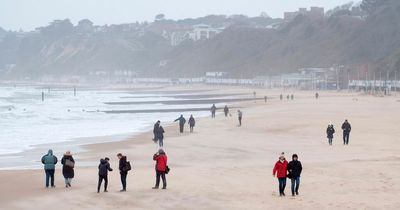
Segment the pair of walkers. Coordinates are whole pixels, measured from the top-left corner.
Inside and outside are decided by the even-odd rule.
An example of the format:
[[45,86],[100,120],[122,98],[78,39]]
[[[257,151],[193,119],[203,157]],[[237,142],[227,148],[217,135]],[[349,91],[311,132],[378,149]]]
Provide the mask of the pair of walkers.
[[[104,179],[104,192],[109,192],[107,191],[108,183],[108,172],[113,170],[110,165],[109,160],[111,160],[107,157],[105,158],[100,160],[100,163],[98,167],[98,180],[97,193],[100,193],[100,189],[103,181]],[[127,157],[121,154],[121,153],[117,153],[117,157],[119,160],[119,166],[120,178],[122,186],[122,188],[119,192],[125,192],[127,188],[127,177],[128,173],[131,169],[131,165],[129,161],[127,161]]]
[[[42,157],[41,161],[44,166],[45,174],[45,185],[47,189],[50,185],[53,188],[55,188],[54,180],[55,174],[55,168],[58,161],[58,158],[54,155],[52,150],[50,149],[49,149],[47,154]],[[62,173],[64,177],[65,185],[66,188],[72,187],[71,182],[72,184],[72,180],[74,177],[74,171],[75,161],[70,151],[67,151],[63,156],[61,160],[61,164],[63,165],[62,169]]]
[[[343,143],[344,145],[348,145],[349,143],[349,138],[351,130],[351,126],[347,119],[346,119],[344,123],[343,122],[341,129],[342,127],[343,133]],[[327,136],[329,145],[332,145],[335,131],[334,127],[332,123],[330,123],[327,128],[326,131]]]
[[[179,129],[180,133],[183,133],[184,132],[184,128],[186,121],[186,120],[181,113],[180,117],[175,120],[174,121],[174,122],[178,121],[179,123]],[[195,119],[194,119],[193,115],[190,115],[190,117],[188,121],[188,124],[190,128],[190,129],[191,134],[194,130],[195,123]]]
[[302,165],[300,161],[299,162],[297,153],[292,155],[292,159],[293,160],[288,163],[285,158],[283,151],[280,156],[273,169],[273,176],[278,178],[280,196],[285,196],[285,193],[286,181],[288,177],[291,181],[291,188],[292,196],[299,195],[300,178],[302,170]]
[[165,132],[163,128],[160,124],[160,123],[159,119],[155,124],[153,130],[154,137],[153,140],[155,143],[158,143],[160,148],[164,147],[163,146],[164,134]]

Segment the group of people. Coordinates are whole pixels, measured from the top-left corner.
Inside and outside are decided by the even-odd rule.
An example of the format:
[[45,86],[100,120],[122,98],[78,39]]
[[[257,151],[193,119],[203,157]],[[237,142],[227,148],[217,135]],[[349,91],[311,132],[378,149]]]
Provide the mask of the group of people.
[[278,161],[276,162],[272,172],[273,176],[278,178],[280,196],[285,196],[285,193],[286,181],[288,177],[291,181],[291,188],[292,196],[299,195],[300,178],[302,171],[302,165],[300,161],[299,162],[297,153],[292,155],[292,160],[288,163],[283,152],[282,152],[280,156]]
[[[286,98],[287,100],[292,99],[290,100],[294,100],[294,96],[292,93],[291,95],[287,95]],[[280,94],[280,100],[283,100],[283,94]],[[265,96],[265,103],[267,99]]]
[[[166,189],[167,185],[166,178],[166,174],[168,174],[169,170],[167,163],[167,156],[163,149],[159,149],[157,153],[153,155],[153,160],[156,161],[155,167],[156,177],[156,183],[153,189],[158,189],[160,182],[160,176],[163,181],[163,188],[161,189]],[[42,157],[41,162],[43,163],[45,172],[45,184],[46,188],[54,188],[56,187],[54,183],[56,165],[58,161],[57,157],[54,155],[52,150],[50,149],[47,154]],[[62,168],[62,172],[64,179],[66,188],[72,187],[71,183],[74,176],[74,171],[75,161],[70,151],[66,151],[61,160]],[[98,167],[98,178],[97,193],[100,193],[101,186],[104,180],[104,192],[109,192],[107,191],[108,183],[108,173],[113,171],[109,162],[111,160],[107,157],[100,159],[100,163]],[[122,188],[119,192],[125,192],[127,189],[127,179],[128,173],[132,168],[131,163],[128,161],[126,156],[118,152],[117,157],[119,161],[119,168],[120,177]]]
[[[341,128],[343,132],[343,145],[348,145],[349,143],[349,138],[351,130],[351,126],[347,119],[346,119],[342,125]],[[332,123],[329,123],[327,128],[326,131],[327,136],[329,145],[331,145],[333,144],[333,140],[335,131],[334,126]]]
[[[237,111],[238,115],[238,119],[239,125],[237,126],[241,126],[242,124],[242,120],[243,112],[239,109]],[[214,118],[215,118],[216,111],[217,109],[215,105],[216,104],[213,104],[210,110],[211,112],[211,117]],[[225,105],[223,110],[225,118],[226,117],[231,116],[230,111],[229,113],[229,109],[227,105]]]

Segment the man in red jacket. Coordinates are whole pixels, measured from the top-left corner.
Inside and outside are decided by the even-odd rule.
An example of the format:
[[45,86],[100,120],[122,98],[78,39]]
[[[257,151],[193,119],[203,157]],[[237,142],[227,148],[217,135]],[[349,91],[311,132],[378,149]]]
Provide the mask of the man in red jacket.
[[153,160],[156,161],[155,169],[156,171],[156,185],[151,189],[158,189],[159,187],[160,179],[160,175],[163,181],[163,188],[161,189],[166,189],[167,186],[166,177],[165,175],[167,170],[167,157],[163,149],[159,149],[158,153],[157,153],[153,155]]
[[285,159],[283,151],[280,156],[273,169],[273,175],[275,178],[275,174],[277,176],[279,184],[279,190],[280,196],[285,196],[284,190],[285,190],[286,185],[287,169],[288,163]]

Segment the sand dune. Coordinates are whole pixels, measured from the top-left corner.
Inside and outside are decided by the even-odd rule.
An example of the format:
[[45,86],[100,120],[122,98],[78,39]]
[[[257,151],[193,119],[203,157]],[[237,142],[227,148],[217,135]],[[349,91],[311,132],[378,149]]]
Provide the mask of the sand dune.
[[[210,118],[197,120],[194,134],[187,133],[180,135],[176,125],[166,127],[165,145],[171,171],[168,177],[168,190],[151,190],[155,180],[154,164],[151,158],[157,147],[151,140],[152,134],[147,133],[116,143],[107,143],[88,146],[89,151],[75,156],[78,160],[95,161],[104,156],[110,156],[112,167],[117,168],[116,152],[126,153],[134,165],[134,170],[128,176],[128,192],[120,193],[119,173],[115,171],[109,174],[109,193],[96,193],[97,167],[77,167],[72,188],[65,190],[60,167],[56,174],[56,189],[44,189],[44,176],[42,170],[0,171],[1,186],[0,191],[0,209],[50,209],[54,208],[71,209],[169,209],[173,210],[188,209],[319,209],[400,209],[400,179],[398,175],[400,171],[400,112],[398,98],[366,96],[355,93],[321,93],[321,99],[315,100],[312,92],[296,92],[294,101],[271,100],[267,103],[259,102],[244,102],[239,105],[244,107],[243,127],[237,127],[236,115],[226,118],[220,115],[214,120]],[[282,198],[277,193],[277,181],[271,174],[273,165],[282,150],[289,159],[292,153],[297,153],[304,166],[301,182],[300,196],[293,198],[289,196]],[[353,126],[349,146],[343,146],[339,127],[344,119],[348,119]],[[337,131],[332,148],[328,145],[325,132],[328,122],[333,122]],[[281,92],[259,90],[257,94],[276,96]],[[286,191],[288,195],[290,191],[288,184]]]

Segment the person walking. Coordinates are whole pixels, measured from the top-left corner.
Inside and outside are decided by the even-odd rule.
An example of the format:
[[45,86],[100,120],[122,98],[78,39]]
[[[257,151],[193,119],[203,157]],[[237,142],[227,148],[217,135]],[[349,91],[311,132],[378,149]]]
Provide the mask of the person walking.
[[319,97],[319,93],[317,91],[315,94],[315,98],[318,99]]
[[283,98],[283,94],[280,94],[280,99],[282,102]]
[[158,120],[154,125],[153,132],[154,136],[153,140],[156,144],[157,139],[157,135],[158,129],[160,125],[160,121]]
[[163,184],[163,188],[161,189],[165,189],[167,188],[166,173],[168,173],[167,159],[168,159],[163,149],[159,149],[157,153],[153,155],[153,160],[156,161],[155,169],[156,173],[156,183],[154,187],[151,189],[158,189],[159,187],[160,181],[160,177],[162,178]]
[[284,155],[283,151],[280,156],[273,169],[273,177],[277,176],[279,185],[279,190],[280,196],[285,196],[284,190],[285,190],[286,185],[287,169],[288,163],[285,158]]
[[346,119],[344,123],[343,122],[341,129],[342,127],[343,133],[343,139],[344,145],[348,145],[349,143],[349,137],[351,130],[351,126],[347,119]]
[[224,110],[225,117],[227,117],[229,113],[229,109],[227,105],[225,105]]
[[333,135],[335,132],[335,128],[334,130],[333,124],[329,124],[326,131],[329,145],[332,145],[332,141],[334,137]]
[[62,170],[62,171],[65,181],[66,188],[71,187],[72,187],[71,184],[72,180],[74,177],[74,170],[75,162],[70,151],[66,151],[66,152],[61,160],[61,164],[63,165]]
[[186,122],[186,120],[183,116],[182,114],[180,117],[175,120],[174,121],[174,122],[179,121],[180,133],[183,133],[184,131],[184,126]]
[[242,116],[243,114],[241,110],[236,111],[238,112],[238,116],[239,126],[243,125],[242,124]]
[[192,133],[194,129],[195,124],[195,120],[192,114],[189,119],[188,123],[190,127],[190,132]]
[[291,100],[294,100],[294,96],[295,95],[291,94]]
[[210,110],[211,112],[211,117],[214,118],[215,118],[215,114],[217,109],[215,105],[216,104],[213,104]]
[[122,186],[122,190],[121,188],[120,192],[125,192],[127,187],[127,179],[128,171],[132,170],[131,169],[131,166],[129,162],[127,161],[127,157],[122,155],[121,153],[118,153],[117,156],[119,160],[119,164],[120,178]]
[[292,157],[292,161],[289,162],[287,168],[288,172],[288,176],[291,180],[291,188],[292,196],[299,195],[298,190],[299,190],[301,171],[302,173],[302,165],[300,161],[298,161],[298,156],[297,154],[293,154]]
[[58,160],[56,156],[54,155],[53,154],[53,150],[49,149],[47,154],[42,157],[41,160],[42,164],[44,164],[44,168],[46,176],[46,181],[45,179],[46,184],[46,188],[50,187],[49,186],[49,180],[52,188],[56,187],[55,186],[54,183],[55,165],[57,164]]
[[158,128],[157,132],[156,133],[157,138],[156,136],[156,138],[159,144],[160,149],[161,148],[163,147],[163,143],[164,135],[165,132],[162,126],[160,125]]
[[267,102],[267,96],[264,96],[264,100],[266,104]]
[[100,189],[103,179],[104,181],[104,192],[109,192],[107,191],[108,181],[108,171],[113,171],[113,170],[110,166],[109,162],[109,158],[106,157],[105,159],[101,159],[98,167],[99,171],[98,173],[99,177],[98,182],[97,193],[101,192],[100,191]]

